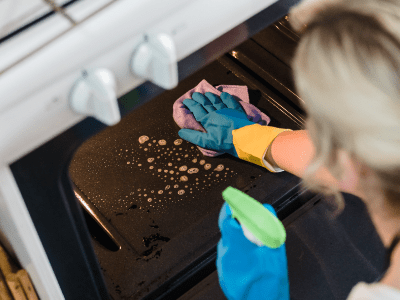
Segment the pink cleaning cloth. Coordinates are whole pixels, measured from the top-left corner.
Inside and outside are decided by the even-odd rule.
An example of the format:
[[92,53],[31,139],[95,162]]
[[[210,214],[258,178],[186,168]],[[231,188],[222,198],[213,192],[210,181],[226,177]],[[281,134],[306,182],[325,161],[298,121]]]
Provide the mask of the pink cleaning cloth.
[[[187,92],[175,101],[173,108],[173,117],[175,121],[180,128],[186,128],[206,132],[200,123],[196,121],[192,113],[183,103],[184,100],[190,98],[193,93],[196,92],[203,93],[210,92],[219,96],[224,92],[231,94],[241,105],[245,111],[249,120],[262,125],[268,125],[270,122],[270,118],[256,107],[250,103],[247,86],[231,85],[221,85],[214,87],[208,83],[204,78],[197,86]],[[212,157],[223,154],[223,153],[203,148],[198,146],[199,150],[203,153],[203,155]]]

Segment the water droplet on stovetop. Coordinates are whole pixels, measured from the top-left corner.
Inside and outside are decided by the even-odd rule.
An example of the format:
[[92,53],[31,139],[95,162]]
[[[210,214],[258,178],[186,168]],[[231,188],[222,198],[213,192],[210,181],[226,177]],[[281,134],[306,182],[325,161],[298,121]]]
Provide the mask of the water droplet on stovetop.
[[190,168],[188,171],[189,175],[190,174],[198,173],[199,169],[197,168]]
[[139,138],[139,143],[142,144],[149,140],[149,137],[145,135],[144,135],[140,137]]
[[183,141],[182,139],[178,139],[174,141],[174,144],[177,145],[181,145]]

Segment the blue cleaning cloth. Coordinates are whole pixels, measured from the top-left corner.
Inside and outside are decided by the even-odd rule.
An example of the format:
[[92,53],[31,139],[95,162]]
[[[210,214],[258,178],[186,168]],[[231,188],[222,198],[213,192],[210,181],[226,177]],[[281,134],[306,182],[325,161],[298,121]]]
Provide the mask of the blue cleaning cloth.
[[[244,235],[240,224],[232,217],[232,213],[228,204],[224,203],[219,216],[219,226],[222,236],[217,247],[217,268],[220,285],[226,297],[230,300],[289,300],[289,287],[287,263],[285,244],[278,248],[272,249],[265,246],[259,247],[248,240]],[[276,213],[272,206],[265,204],[263,205],[276,216]]]

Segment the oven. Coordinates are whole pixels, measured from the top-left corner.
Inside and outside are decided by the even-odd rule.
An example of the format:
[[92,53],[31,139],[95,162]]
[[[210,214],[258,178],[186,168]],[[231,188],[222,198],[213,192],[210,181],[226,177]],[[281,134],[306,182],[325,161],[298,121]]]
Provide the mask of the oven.
[[[219,287],[215,266],[216,248],[220,235],[217,223],[219,211],[223,203],[221,192],[228,186],[236,187],[258,200],[273,205],[287,230],[287,248],[291,294],[292,299],[344,299],[354,284],[360,280],[372,281],[379,275],[384,249],[360,199],[346,194],[347,207],[337,219],[330,218],[334,206],[329,199],[301,188],[299,178],[285,172],[273,174],[262,168],[229,156],[205,157],[193,145],[180,139],[177,133],[179,129],[172,117],[172,106],[177,99],[204,79],[212,85],[244,85],[248,87],[250,101],[271,118],[271,126],[297,130],[303,127],[306,115],[292,81],[290,62],[299,37],[290,27],[286,15],[295,1],[217,1],[199,0],[149,1],[107,0],[99,1],[70,1],[36,1],[36,5],[15,7],[21,14],[12,14],[12,4],[2,3],[10,12],[2,25],[0,51],[0,88],[2,99],[0,103],[0,122],[3,129],[0,133],[0,231],[1,242],[28,272],[40,299],[226,299]],[[187,177],[187,169],[197,169]]]

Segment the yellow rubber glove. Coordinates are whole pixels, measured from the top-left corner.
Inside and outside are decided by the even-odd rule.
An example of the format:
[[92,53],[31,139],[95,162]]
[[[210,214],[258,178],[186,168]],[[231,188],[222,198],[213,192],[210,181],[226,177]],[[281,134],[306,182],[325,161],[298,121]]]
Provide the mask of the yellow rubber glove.
[[253,124],[232,131],[233,141],[238,157],[244,160],[261,166],[266,168],[270,171],[274,173],[278,172],[282,172],[283,170],[279,168],[274,168],[265,158],[268,149],[273,141],[281,132],[288,131],[293,131],[290,129],[285,129],[261,125],[257,124]]

